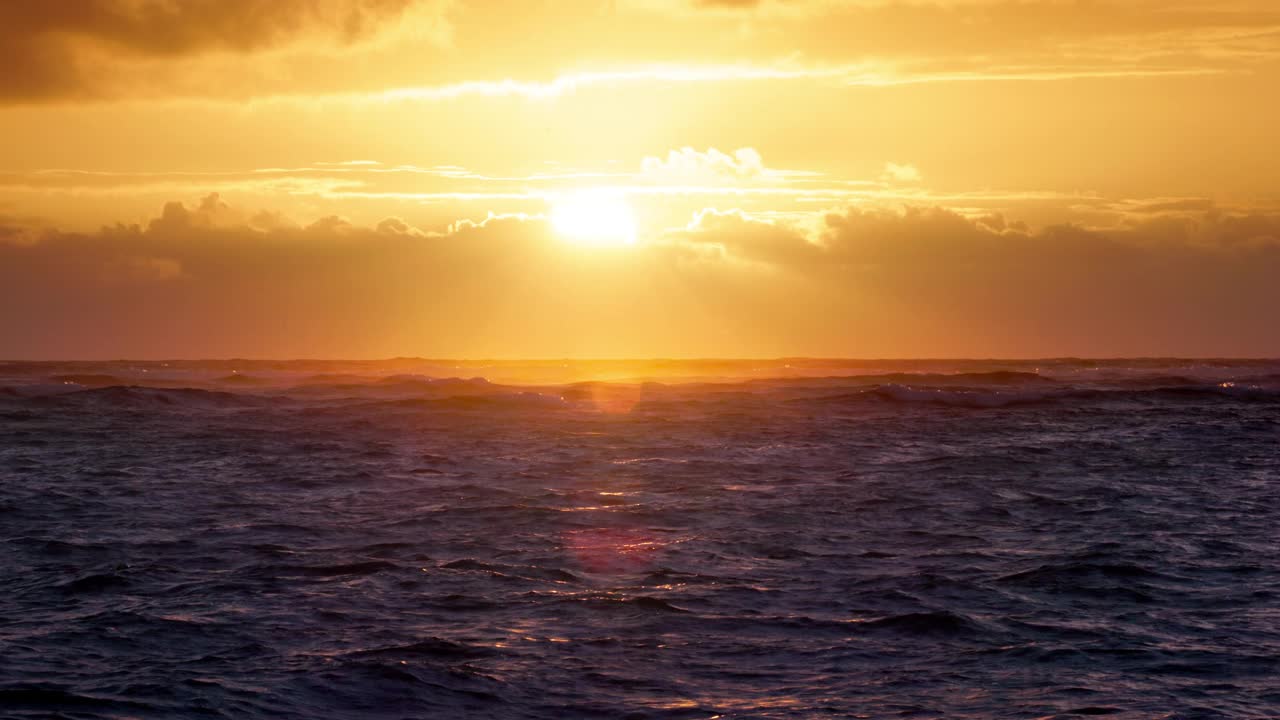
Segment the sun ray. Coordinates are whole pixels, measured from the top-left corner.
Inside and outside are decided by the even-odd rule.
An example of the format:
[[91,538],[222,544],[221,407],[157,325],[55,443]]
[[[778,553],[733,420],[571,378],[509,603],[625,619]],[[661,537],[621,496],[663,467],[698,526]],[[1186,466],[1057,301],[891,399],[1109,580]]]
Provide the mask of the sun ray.
[[567,241],[578,245],[596,247],[613,247],[634,245],[636,241],[636,221],[630,205],[624,194],[605,190],[582,190],[555,198],[551,201],[550,221],[556,232]]

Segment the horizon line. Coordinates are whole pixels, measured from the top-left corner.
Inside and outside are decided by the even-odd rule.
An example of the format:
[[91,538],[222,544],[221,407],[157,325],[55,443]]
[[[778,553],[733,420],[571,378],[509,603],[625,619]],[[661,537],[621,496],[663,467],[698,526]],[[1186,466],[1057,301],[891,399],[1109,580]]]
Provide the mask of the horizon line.
[[854,362],[862,363],[883,362],[989,362],[1142,361],[1280,361],[1280,356],[1218,355],[1121,355],[999,356],[975,357],[945,356],[895,357],[801,356],[708,356],[674,357],[652,356],[580,357],[448,357],[400,356],[363,358],[355,357],[274,357],[256,356],[132,358],[126,357],[102,358],[44,358],[36,359],[0,358],[0,364],[43,363],[148,363],[247,362],[297,362],[372,363],[413,361],[427,363],[589,363],[634,362]]

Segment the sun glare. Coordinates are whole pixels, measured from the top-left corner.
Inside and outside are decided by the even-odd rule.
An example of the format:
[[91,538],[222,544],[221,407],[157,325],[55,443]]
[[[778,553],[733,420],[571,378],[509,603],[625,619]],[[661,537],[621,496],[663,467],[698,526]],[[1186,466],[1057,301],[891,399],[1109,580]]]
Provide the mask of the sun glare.
[[578,245],[602,247],[629,246],[636,242],[636,222],[630,206],[622,194],[595,190],[577,192],[554,199],[551,204],[550,221],[556,232],[565,239]]

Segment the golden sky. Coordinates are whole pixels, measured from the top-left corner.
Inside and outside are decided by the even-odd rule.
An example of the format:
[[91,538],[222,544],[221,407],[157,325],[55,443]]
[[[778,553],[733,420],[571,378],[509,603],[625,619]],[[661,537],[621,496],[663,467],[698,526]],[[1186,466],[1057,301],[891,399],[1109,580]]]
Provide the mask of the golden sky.
[[64,0],[0,5],[0,358],[343,357],[692,357],[696,356],[1003,357],[1157,355],[1280,356],[1280,4],[1271,0],[591,0]]

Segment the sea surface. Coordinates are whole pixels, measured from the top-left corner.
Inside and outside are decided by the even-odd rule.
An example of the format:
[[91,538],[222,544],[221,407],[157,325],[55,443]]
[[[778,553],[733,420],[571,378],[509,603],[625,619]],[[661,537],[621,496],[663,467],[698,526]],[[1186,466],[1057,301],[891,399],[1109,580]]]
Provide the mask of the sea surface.
[[454,362],[404,359],[381,362],[208,362],[0,363],[0,718],[1068,718],[1280,718],[1280,362],[1231,360],[849,361]]

